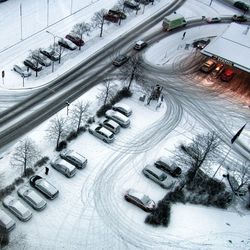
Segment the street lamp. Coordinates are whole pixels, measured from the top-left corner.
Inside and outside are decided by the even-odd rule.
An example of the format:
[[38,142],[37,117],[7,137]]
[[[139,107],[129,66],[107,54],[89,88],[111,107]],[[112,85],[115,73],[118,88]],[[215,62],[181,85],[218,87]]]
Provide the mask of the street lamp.
[[46,32],[52,35],[54,40],[53,45],[55,51],[55,40],[57,36],[50,32],[51,31],[46,30]]

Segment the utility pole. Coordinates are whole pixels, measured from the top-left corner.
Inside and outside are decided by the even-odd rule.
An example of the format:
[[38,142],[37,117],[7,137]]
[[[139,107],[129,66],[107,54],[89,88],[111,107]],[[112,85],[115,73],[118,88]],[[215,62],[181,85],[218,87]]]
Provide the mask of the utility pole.
[[211,6],[213,1],[214,0],[211,0],[209,6]]
[[69,107],[70,103],[67,101],[66,102],[67,111],[67,115],[68,117]]
[[49,24],[49,0],[47,0],[47,28]]
[[23,39],[22,28],[22,5],[20,2],[20,27],[21,37],[21,41]]
[[71,14],[72,14],[73,8],[73,0],[71,0],[70,13]]

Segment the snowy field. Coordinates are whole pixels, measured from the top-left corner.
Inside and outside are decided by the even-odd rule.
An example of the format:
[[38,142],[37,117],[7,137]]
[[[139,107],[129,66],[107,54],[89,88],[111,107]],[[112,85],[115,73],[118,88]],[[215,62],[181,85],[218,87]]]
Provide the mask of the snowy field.
[[[156,202],[165,196],[166,191],[148,179],[144,177],[141,171],[146,164],[154,162],[158,157],[163,156],[173,159],[175,147],[182,142],[188,142],[198,133],[206,131],[200,122],[184,112],[183,116],[175,129],[167,134],[169,114],[176,108],[171,99],[156,110],[154,103],[148,106],[138,100],[139,96],[135,94],[132,98],[122,101],[133,108],[130,127],[122,130],[116,137],[115,143],[108,145],[94,137],[87,132],[70,143],[68,147],[77,151],[88,158],[88,166],[82,170],[78,170],[76,175],[70,180],[51,168],[47,179],[60,190],[59,198],[48,202],[48,207],[40,213],[33,210],[33,217],[29,222],[23,223],[16,220],[17,226],[11,234],[11,243],[9,249],[45,249],[73,249],[115,249],[171,249],[212,249],[216,250],[233,249],[245,250],[250,249],[250,227],[249,223],[250,213],[243,209],[235,206],[227,210],[208,208],[201,206],[176,204],[172,208],[171,221],[168,228],[156,228],[148,226],[143,222],[147,214],[124,200],[123,196],[125,191],[132,187],[148,195]],[[7,69],[6,82],[1,91],[14,88],[22,88],[22,78],[10,71],[14,61],[21,61],[28,53],[27,47],[31,49],[51,44],[53,39],[45,32],[46,26],[46,0],[41,0],[39,4],[31,1],[22,1],[25,28],[24,33],[25,40],[19,43],[20,34],[13,32],[13,36],[10,40],[19,42],[11,48],[0,53],[2,68]],[[65,57],[63,66],[57,68],[54,74],[43,73],[37,80],[33,77],[25,82],[25,86],[29,88],[35,88],[45,84],[81,61],[137,23],[142,21],[167,3],[161,0],[137,17],[129,16],[126,24],[119,27],[112,25],[106,27],[104,38],[98,39],[98,31],[87,38],[87,43],[81,52],[76,51]],[[108,8],[114,5],[115,1],[73,1],[72,9],[70,0],[64,1],[49,1],[51,5],[50,9],[49,30],[62,36],[69,32],[74,23],[81,21],[89,21],[94,12],[103,7]],[[188,30],[185,40],[181,40],[182,33],[177,33],[164,39],[148,49],[144,56],[147,62],[157,65],[171,64],[177,54],[190,53],[183,49],[183,45],[199,38],[217,35],[224,30],[226,24],[218,24],[215,31],[212,26],[192,28]],[[187,17],[230,15],[236,12],[230,8],[226,7],[220,2],[214,1],[211,9],[208,5],[210,1],[206,0],[202,1],[189,0],[177,11]],[[27,135],[35,140],[43,154],[52,158],[58,154],[53,150],[54,146],[45,136],[50,121],[46,121]],[[9,166],[9,159],[15,145],[11,146],[2,156],[0,160],[0,172],[4,173],[4,183],[8,183],[21,173]],[[85,93],[80,99],[91,101],[93,110],[98,106],[96,96],[100,90],[100,85]],[[247,126],[240,139],[249,142],[249,130]],[[5,48],[15,43],[0,41],[0,48]],[[66,117],[66,107],[57,114]],[[18,17],[12,24],[14,29],[19,25]],[[14,17],[9,15],[6,6],[6,21]],[[6,24],[1,24],[0,29],[4,29],[7,34]],[[35,25],[27,25],[30,21],[31,15]],[[45,177],[43,168],[37,173]],[[3,7],[10,3],[9,8],[14,8],[9,0]],[[14,14],[18,16],[19,10],[18,5]]]

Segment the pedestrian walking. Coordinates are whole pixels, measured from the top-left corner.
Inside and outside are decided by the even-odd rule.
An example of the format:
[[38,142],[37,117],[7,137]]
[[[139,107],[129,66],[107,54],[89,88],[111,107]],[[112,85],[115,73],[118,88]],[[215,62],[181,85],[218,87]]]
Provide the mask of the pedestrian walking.
[[185,38],[186,32],[184,32],[182,38],[182,40]]
[[45,175],[48,175],[49,171],[49,168],[47,167],[45,167]]

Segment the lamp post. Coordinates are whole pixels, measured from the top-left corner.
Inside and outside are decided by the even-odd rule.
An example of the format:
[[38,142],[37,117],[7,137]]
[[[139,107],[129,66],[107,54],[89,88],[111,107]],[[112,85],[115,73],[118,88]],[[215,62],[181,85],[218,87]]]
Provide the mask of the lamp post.
[[57,36],[50,32],[51,31],[46,30],[46,32],[52,35],[54,40],[53,41],[53,47],[55,51],[55,40]]
[[211,0],[209,6],[211,6],[213,1],[214,0]]

